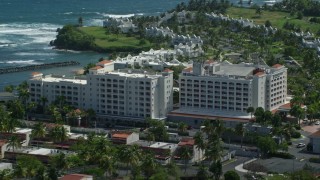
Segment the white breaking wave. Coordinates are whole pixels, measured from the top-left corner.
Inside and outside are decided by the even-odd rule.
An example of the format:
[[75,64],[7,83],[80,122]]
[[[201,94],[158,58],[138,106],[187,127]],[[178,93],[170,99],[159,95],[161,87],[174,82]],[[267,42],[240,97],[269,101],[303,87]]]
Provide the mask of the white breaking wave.
[[10,61],[6,61],[3,63],[10,64],[25,64],[32,65],[41,64],[43,63],[37,62],[34,60],[12,60]]
[[105,17],[118,18],[127,18],[138,15],[138,16],[142,16],[144,14],[142,13],[139,13],[135,14],[126,14],[122,15],[112,14],[100,14]]
[[48,44],[51,40],[55,39],[56,33],[56,29],[62,26],[58,25],[45,23],[33,23],[29,24],[25,23],[11,23],[9,24],[0,24],[0,33],[1,37],[5,39],[7,35],[8,36],[15,36],[15,35],[19,37],[18,39],[19,45],[23,45],[35,43],[40,44]]
[[39,53],[25,52],[18,52],[20,53],[15,53],[15,55],[22,56],[53,56],[58,54],[52,53]]

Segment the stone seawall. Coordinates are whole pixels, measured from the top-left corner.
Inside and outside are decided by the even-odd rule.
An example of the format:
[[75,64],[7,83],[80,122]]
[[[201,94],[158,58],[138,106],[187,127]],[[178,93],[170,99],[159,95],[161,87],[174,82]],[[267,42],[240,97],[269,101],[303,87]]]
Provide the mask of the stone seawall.
[[15,72],[29,71],[41,69],[53,68],[57,67],[61,67],[70,66],[79,65],[80,63],[76,61],[66,61],[64,62],[60,62],[48,63],[35,65],[31,65],[19,67],[12,67],[4,68],[0,68],[0,74],[14,73]]

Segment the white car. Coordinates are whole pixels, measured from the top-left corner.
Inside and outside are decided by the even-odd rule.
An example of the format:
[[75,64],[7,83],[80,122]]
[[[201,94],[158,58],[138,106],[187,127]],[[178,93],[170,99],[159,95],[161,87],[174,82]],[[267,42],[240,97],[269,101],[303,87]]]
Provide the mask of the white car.
[[295,147],[300,148],[307,146],[303,143],[300,143]]
[[316,124],[314,125],[320,125],[320,122],[318,121],[314,123]]

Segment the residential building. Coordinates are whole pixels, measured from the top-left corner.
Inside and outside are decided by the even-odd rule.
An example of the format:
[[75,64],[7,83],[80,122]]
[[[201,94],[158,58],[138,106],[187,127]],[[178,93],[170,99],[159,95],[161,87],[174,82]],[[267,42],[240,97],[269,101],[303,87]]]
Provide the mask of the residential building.
[[[227,121],[239,121],[236,119],[243,119],[245,122],[250,120],[250,116],[247,112],[247,107],[260,107],[271,111],[286,103],[287,89],[287,70],[284,66],[277,64],[271,67],[263,65],[245,64],[247,63],[233,64],[226,62],[221,63],[211,62],[209,63],[194,63],[192,68],[185,69],[180,76],[180,109],[176,110],[171,113],[171,119],[186,114],[198,116],[200,115],[210,118],[214,116],[218,118],[225,117]],[[189,122],[190,125],[201,125],[195,121],[194,123]],[[197,120],[197,116],[193,119]]]
[[139,141],[134,142],[130,145],[138,145],[142,150],[150,152],[151,151],[155,155],[155,159],[160,163],[163,164],[167,164],[171,161],[172,157],[176,150],[178,146],[176,143],[159,142],[147,141],[143,140],[139,140]]
[[320,130],[318,130],[318,131],[314,133],[309,136],[310,140],[310,144],[312,145],[312,152],[315,153],[320,153]]
[[197,145],[195,145],[195,141],[193,138],[189,138],[189,137],[187,138],[182,138],[180,142],[179,141],[178,146],[174,156],[175,161],[180,163],[184,163],[186,161],[182,156],[183,153],[182,150],[183,147],[188,149],[189,151],[190,157],[187,161],[188,163],[192,163],[202,161],[204,157],[204,151],[197,147]]
[[53,102],[59,97],[64,96],[67,102],[73,106],[82,109],[87,109],[92,108],[96,112],[98,119],[102,123],[118,120],[143,120],[146,118],[161,119],[166,117],[167,113],[171,111],[173,107],[173,71],[166,69],[163,72],[151,74],[145,71],[137,70],[112,71],[114,66],[113,61],[103,61],[96,64],[97,66],[89,70],[89,72],[84,79],[73,79],[62,77],[52,76],[38,76],[28,80],[30,95],[30,101],[41,103],[41,97],[46,97],[48,100],[47,105]]
[[130,144],[139,140],[139,134],[134,132],[122,131],[113,131],[115,132],[111,132],[111,142],[115,144],[126,144],[126,145]]
[[246,110],[249,107],[261,107],[270,111],[279,107],[285,103],[287,92],[287,70],[284,66],[277,64],[272,67],[259,67],[258,65],[248,64],[213,63],[205,65],[200,63],[194,63],[192,71],[184,71],[180,77],[180,109],[185,109],[206,111],[216,111],[241,114],[247,114]]

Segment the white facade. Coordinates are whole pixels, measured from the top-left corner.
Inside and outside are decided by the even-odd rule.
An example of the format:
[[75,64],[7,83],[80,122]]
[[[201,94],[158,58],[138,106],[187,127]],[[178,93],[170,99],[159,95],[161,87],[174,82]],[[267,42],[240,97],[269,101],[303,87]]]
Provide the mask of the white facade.
[[277,65],[273,67],[261,67],[259,68],[251,64],[243,64],[213,63],[205,65],[198,63],[194,63],[193,68],[189,68],[182,73],[179,80],[180,82],[180,109],[186,112],[209,113],[228,113],[228,115],[236,114],[241,115],[245,115],[248,107],[262,107],[266,110],[272,110],[284,104],[285,102],[287,91],[287,69],[280,65]]
[[153,118],[162,118],[166,117],[167,113],[172,110],[173,106],[172,98],[173,94],[173,71],[167,69],[161,73],[152,75],[145,72],[139,73],[134,73],[129,70],[125,72],[110,72],[110,70],[113,66],[113,63],[102,61],[95,67],[90,70],[85,79],[68,79],[63,77],[43,76],[39,76],[32,79],[28,80],[30,95],[30,101],[41,103],[41,97],[46,97],[49,101],[45,104],[48,105],[55,101],[60,96],[64,96],[69,104],[77,108],[86,109],[92,108],[98,116],[104,117],[104,119],[121,119],[121,117],[135,118],[141,120],[143,120],[148,117]]

